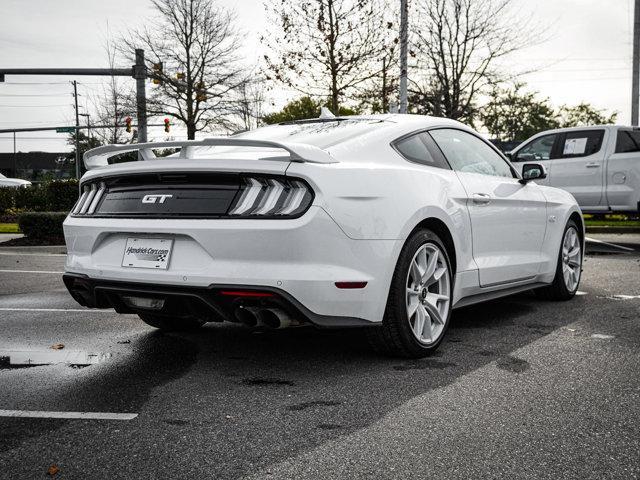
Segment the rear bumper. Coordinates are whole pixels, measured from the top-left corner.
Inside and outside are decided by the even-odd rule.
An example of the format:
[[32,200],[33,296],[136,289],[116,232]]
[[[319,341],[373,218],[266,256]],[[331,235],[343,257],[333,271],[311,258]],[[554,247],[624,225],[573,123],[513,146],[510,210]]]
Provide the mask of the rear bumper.
[[371,322],[361,318],[320,315],[311,311],[295,298],[286,292],[277,288],[258,286],[243,286],[241,291],[252,292],[269,293],[273,295],[268,297],[251,298],[229,296],[222,294],[230,289],[238,289],[239,285],[211,285],[207,287],[164,286],[150,284],[96,280],[83,275],[67,273],[63,275],[64,284],[74,299],[81,305],[91,308],[113,308],[119,313],[150,313],[149,310],[133,308],[122,298],[128,296],[141,296],[161,299],[165,301],[164,310],[155,313],[179,316],[196,316],[212,321],[234,321],[234,311],[241,306],[251,306],[269,308],[280,308],[296,319],[304,320],[320,328],[340,328],[370,326]]
[[[64,225],[68,253],[65,271],[69,277],[82,278],[93,286],[115,284],[127,287],[174,290],[207,298],[210,292],[226,286],[253,288],[277,292],[314,324],[351,324],[353,319],[369,322],[380,322],[383,316],[392,274],[403,242],[396,240],[354,240],[348,237],[322,208],[313,205],[301,218],[287,220],[122,219],[102,218],[67,218]],[[173,238],[173,249],[168,270],[121,267],[127,237]],[[335,282],[366,282],[366,287],[359,289],[338,289]]]

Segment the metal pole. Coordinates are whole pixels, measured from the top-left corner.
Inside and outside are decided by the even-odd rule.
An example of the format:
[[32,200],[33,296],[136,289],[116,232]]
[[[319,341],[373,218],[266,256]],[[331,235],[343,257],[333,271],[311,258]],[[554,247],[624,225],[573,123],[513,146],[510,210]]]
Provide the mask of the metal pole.
[[399,107],[399,113],[406,114],[408,109],[407,86],[407,71],[408,41],[408,0],[401,0],[400,31],[400,84]]
[[633,57],[632,88],[631,122],[632,126],[638,126],[639,122],[640,94],[640,0],[635,0],[634,17]]
[[13,132],[13,177],[17,179],[17,162],[16,143],[16,132]]
[[137,110],[138,132],[138,143],[143,143],[147,141],[147,122],[145,85],[147,76],[145,62],[144,50],[140,49],[135,49],[135,56],[136,62],[134,66],[134,77],[136,80],[136,94]]
[[79,135],[80,132],[79,125],[78,96],[77,91],[77,81],[74,80],[73,82],[75,106],[75,156],[76,178],[80,181],[80,168]]

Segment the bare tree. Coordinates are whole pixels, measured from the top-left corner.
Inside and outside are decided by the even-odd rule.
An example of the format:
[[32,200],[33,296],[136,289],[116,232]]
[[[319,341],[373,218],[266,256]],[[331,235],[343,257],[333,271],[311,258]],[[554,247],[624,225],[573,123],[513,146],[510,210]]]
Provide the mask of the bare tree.
[[[130,59],[134,48],[144,48],[147,55],[149,66],[161,83],[151,89],[147,103],[149,115],[168,115],[186,124],[188,138],[193,139],[197,131],[228,125],[225,116],[229,113],[231,92],[244,82],[242,67],[238,61],[237,54],[240,44],[238,35],[234,27],[235,15],[231,11],[215,5],[211,0],[151,0],[159,15],[147,27],[132,32],[125,40],[128,51],[124,52]],[[162,61],[162,73],[157,67]]]
[[232,129],[237,132],[255,129],[261,125],[261,120],[263,116],[263,107],[265,103],[265,91],[263,79],[259,78],[244,83],[236,90],[234,99],[231,104],[230,109],[231,114],[230,121],[233,125]]
[[305,0],[290,2],[279,0],[267,0],[266,4],[272,27],[262,40],[270,49],[270,54],[264,55],[268,69],[275,80],[308,96],[328,99],[331,110],[335,113],[339,112],[341,102],[369,80],[376,76],[380,69],[380,53],[383,48],[384,17],[379,0]]
[[[95,129],[93,132],[102,143],[123,143],[126,138],[125,130],[123,126],[125,122],[126,117],[132,115],[135,109],[130,106],[127,101],[127,87],[120,77],[111,76],[103,87],[101,92],[91,97],[91,102],[93,105],[93,117],[97,119],[93,123],[100,125],[109,125],[109,127],[104,129]],[[107,56],[108,62],[110,68],[115,68],[117,51],[113,42],[107,39],[104,49]]]
[[421,79],[413,83],[412,93],[413,101],[413,111],[436,114],[469,122],[473,121],[475,105],[479,96],[485,89],[506,77],[497,67],[498,60],[525,46],[528,41],[526,21],[517,19],[511,10],[514,0],[418,0],[413,25],[414,36],[417,52],[416,73]]

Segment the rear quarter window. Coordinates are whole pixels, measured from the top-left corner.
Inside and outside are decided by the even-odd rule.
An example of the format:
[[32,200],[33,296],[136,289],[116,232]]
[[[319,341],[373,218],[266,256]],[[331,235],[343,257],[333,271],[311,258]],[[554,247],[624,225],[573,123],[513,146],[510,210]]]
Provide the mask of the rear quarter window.
[[630,130],[618,130],[617,135],[615,153],[621,153],[640,152],[640,131]]

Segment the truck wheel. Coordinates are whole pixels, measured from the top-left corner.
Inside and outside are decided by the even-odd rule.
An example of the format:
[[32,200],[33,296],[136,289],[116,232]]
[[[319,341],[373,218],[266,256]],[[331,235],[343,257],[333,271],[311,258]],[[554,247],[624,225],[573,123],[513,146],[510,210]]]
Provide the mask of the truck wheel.
[[138,314],[139,317],[148,325],[163,331],[169,332],[174,331],[190,331],[195,330],[203,326],[206,322],[191,317],[187,318],[168,317],[150,314]]
[[432,231],[422,228],[412,235],[403,248],[394,272],[382,325],[370,328],[367,333],[372,348],[381,353],[412,358],[424,357],[435,351],[440,344],[447,329],[451,312],[451,298],[453,291],[453,274],[448,254],[441,239]]
[[562,243],[560,246],[555,276],[553,282],[549,285],[535,290],[536,295],[543,299],[559,301],[565,301],[574,297],[579,285],[581,277],[583,256],[582,247],[582,242],[577,225],[573,220],[569,220],[564,231]]

